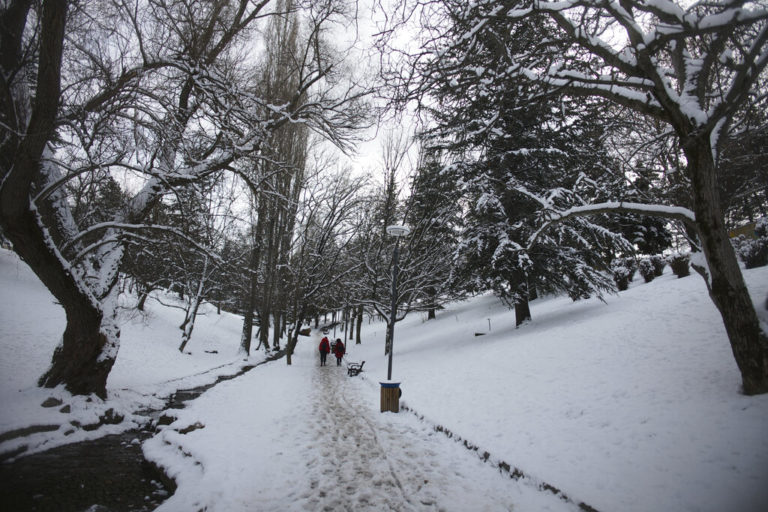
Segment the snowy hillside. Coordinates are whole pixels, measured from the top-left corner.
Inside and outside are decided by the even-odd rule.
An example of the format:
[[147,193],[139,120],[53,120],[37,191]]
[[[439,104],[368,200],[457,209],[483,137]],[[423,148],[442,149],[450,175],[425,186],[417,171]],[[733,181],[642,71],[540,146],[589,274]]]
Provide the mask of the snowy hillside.
[[[363,326],[363,345],[349,345],[348,361],[366,361],[363,375],[351,379],[335,365],[319,369],[316,348],[320,333],[301,339],[294,365],[290,368],[281,360],[211,390],[179,414],[178,421],[145,445],[145,453],[179,479],[179,489],[163,510],[181,510],[190,503],[208,505],[210,510],[247,510],[261,499],[265,510],[297,510],[318,504],[311,474],[330,453],[311,450],[321,426],[340,419],[326,417],[333,407],[354,407],[358,415],[373,414],[360,428],[375,428],[381,445],[397,451],[397,435],[415,435],[429,445],[433,458],[423,461],[435,479],[458,478],[460,489],[472,488],[471,474],[483,479],[476,492],[489,494],[487,511],[511,502],[516,510],[556,510],[530,494],[538,481],[555,486],[577,503],[584,502],[601,511],[762,511],[768,499],[768,396],[748,397],[739,394],[739,376],[721,322],[699,276],[677,279],[668,272],[648,285],[636,279],[629,290],[601,301],[546,298],[532,302],[533,322],[514,329],[514,314],[488,294],[449,307],[430,322],[415,314],[396,324],[393,379],[402,381],[404,410],[398,415],[378,414],[379,381],[386,378],[387,361],[383,354],[384,324],[373,322]],[[183,313],[150,301],[147,316],[125,316],[120,354],[109,382],[110,400],[104,405],[130,411],[182,385],[238,368],[239,317],[210,311],[198,321],[188,355],[177,352]],[[62,391],[36,390],[34,382],[45,369],[63,324],[63,314],[17,256],[2,250],[0,254],[0,406],[0,433],[64,414],[37,405],[52,394],[66,398]],[[464,510],[465,503],[445,484],[430,488],[412,490],[439,509]],[[768,291],[768,267],[744,272],[755,302],[762,304]],[[457,438],[489,454],[486,473],[456,454],[466,450]],[[383,495],[358,490],[346,497],[374,509],[387,503]],[[521,488],[493,468],[503,461],[529,477]],[[343,399],[338,404],[316,399],[317,387],[343,386]],[[455,439],[445,443],[427,434],[438,426],[451,432]],[[64,437],[61,431],[41,435],[50,446]],[[185,436],[177,431],[195,423],[205,426]],[[409,489],[410,468],[401,475],[403,489]],[[408,451],[389,457],[406,465]],[[339,465],[356,455],[353,450],[332,463]],[[191,453],[198,465],[172,454]],[[248,489],[249,496],[232,496],[237,489]],[[377,464],[374,456],[354,464]]]
[[[403,380],[403,401],[433,423],[441,425],[493,455],[580,498],[599,510],[644,511],[652,510],[745,511],[764,510],[768,499],[768,397],[746,397],[738,393],[740,378],[719,315],[708,296],[703,280],[694,275],[678,280],[667,268],[663,276],[646,285],[638,276],[629,290],[607,298],[607,305],[593,299],[576,303],[565,297],[532,302],[533,323],[514,329],[514,315],[489,295],[439,313],[436,322],[426,322],[416,315],[396,326],[393,379]],[[364,346],[352,346],[350,357],[368,361],[370,376],[386,377],[386,363],[380,354],[385,332],[381,325],[367,328]],[[744,271],[755,302],[761,305],[768,291],[768,267]],[[768,316],[760,307],[763,323]]]

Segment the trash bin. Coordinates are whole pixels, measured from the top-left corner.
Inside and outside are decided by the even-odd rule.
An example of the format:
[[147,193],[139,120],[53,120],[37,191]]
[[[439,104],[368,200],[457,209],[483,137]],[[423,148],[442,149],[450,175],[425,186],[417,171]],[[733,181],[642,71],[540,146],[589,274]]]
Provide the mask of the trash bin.
[[400,386],[400,382],[388,381],[380,382],[381,388],[381,412],[390,412],[399,413],[399,400],[401,393]]

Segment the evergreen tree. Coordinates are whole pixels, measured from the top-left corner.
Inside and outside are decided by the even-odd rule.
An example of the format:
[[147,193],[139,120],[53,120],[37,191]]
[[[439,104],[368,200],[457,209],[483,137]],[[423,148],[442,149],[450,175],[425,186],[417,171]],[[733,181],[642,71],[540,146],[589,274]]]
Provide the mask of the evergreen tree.
[[455,278],[454,257],[462,224],[461,191],[456,180],[443,167],[437,155],[422,151],[419,164],[411,184],[411,195],[409,199],[405,221],[412,229],[407,246],[407,252],[403,260],[403,275],[408,276],[412,267],[422,266],[416,273],[423,276],[418,290],[413,290],[420,295],[418,300],[428,312],[428,319],[434,319],[438,307],[447,300],[455,299],[460,295]]
[[473,291],[489,288],[515,308],[517,325],[530,319],[529,297],[532,292],[565,292],[575,300],[613,290],[613,283],[603,271],[614,250],[630,248],[620,235],[613,234],[600,223],[603,219],[578,219],[563,223],[545,233],[537,232],[549,211],[581,204],[598,195],[606,187],[615,186],[616,177],[606,170],[613,164],[603,143],[604,133],[599,115],[600,103],[566,98],[556,102],[549,98],[531,99],[531,92],[522,80],[512,80],[500,75],[484,77],[485,70],[497,67],[500,53],[513,50],[528,39],[545,37],[548,32],[544,25],[530,23],[522,25],[503,39],[492,37],[477,42],[471,62],[463,61],[453,77],[434,81],[432,92],[439,100],[432,113],[439,125],[428,134],[433,145],[448,149],[456,160],[455,172],[464,185],[469,202],[465,233],[461,247],[463,273]]

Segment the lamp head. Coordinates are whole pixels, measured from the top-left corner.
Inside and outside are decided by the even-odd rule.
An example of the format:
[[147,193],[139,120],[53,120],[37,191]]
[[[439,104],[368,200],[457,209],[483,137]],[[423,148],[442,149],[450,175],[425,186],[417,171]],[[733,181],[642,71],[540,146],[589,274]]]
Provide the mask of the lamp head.
[[400,237],[407,236],[410,232],[410,228],[406,226],[402,225],[391,225],[386,227],[386,232],[390,235],[396,237]]

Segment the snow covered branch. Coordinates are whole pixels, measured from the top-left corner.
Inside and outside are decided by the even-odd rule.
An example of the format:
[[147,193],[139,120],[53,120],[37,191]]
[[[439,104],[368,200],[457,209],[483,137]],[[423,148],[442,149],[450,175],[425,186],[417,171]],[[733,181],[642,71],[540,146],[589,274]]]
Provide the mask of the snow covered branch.
[[568,220],[572,218],[589,216],[607,213],[626,213],[665,218],[671,220],[681,221],[689,225],[693,225],[696,219],[694,214],[691,210],[681,207],[623,202],[607,202],[574,207],[561,211],[550,211],[545,214],[546,220],[529,238],[527,244],[528,251],[532,248],[541,234],[554,224]]

